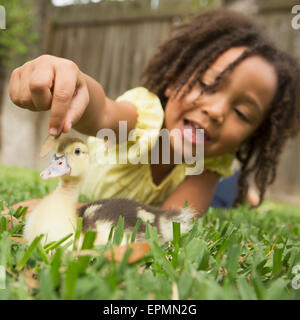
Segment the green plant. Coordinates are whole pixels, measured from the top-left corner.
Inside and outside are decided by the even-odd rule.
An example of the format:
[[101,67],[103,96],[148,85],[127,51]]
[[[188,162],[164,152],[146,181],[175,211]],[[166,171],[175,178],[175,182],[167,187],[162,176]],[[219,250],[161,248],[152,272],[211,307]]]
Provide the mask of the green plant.
[[36,22],[34,10],[34,6],[35,2],[32,0],[2,0],[1,5],[5,8],[6,14],[6,29],[0,31],[1,34],[0,39],[0,61],[2,66],[13,67],[21,60],[25,60],[28,56],[30,47],[38,38],[38,33],[34,29],[34,27]]

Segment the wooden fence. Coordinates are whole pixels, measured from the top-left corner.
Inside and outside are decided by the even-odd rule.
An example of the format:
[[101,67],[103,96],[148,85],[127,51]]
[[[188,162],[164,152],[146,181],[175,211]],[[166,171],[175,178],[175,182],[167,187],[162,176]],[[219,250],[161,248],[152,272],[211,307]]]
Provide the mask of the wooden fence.
[[100,82],[103,86],[108,96],[115,98],[126,90],[138,85],[141,72],[158,44],[167,37],[171,26],[182,19],[187,12],[187,8],[179,13],[178,9],[171,12],[162,9],[158,10],[151,9],[151,2],[147,1],[127,2],[103,2],[103,3],[60,8],[53,10],[48,22],[44,51],[51,54],[73,60],[82,70]]
[[[139,85],[139,76],[149,58],[159,43],[167,37],[173,24],[179,22],[195,12],[196,4],[200,1],[188,0],[160,0],[158,8],[151,8],[151,0],[137,0],[133,1],[103,1],[96,4],[71,6],[60,8],[53,8],[46,18],[43,52],[71,59],[85,72],[101,83],[109,97],[115,98],[126,90]],[[291,7],[298,1],[279,1],[275,0],[255,1],[248,0],[251,5],[251,13],[256,21],[263,26],[268,34],[277,42],[279,46],[300,58],[300,30],[293,30],[291,26]],[[269,198],[300,204],[300,169],[298,165],[300,161],[300,135],[288,144],[282,157],[276,183],[272,186],[267,194]],[[36,125],[35,135],[36,155],[47,132],[48,114],[42,113],[37,115],[34,121]],[[230,5],[234,8],[237,3],[245,3],[239,10],[247,11],[247,1],[230,1]],[[41,166],[41,163],[32,162],[31,166]]]

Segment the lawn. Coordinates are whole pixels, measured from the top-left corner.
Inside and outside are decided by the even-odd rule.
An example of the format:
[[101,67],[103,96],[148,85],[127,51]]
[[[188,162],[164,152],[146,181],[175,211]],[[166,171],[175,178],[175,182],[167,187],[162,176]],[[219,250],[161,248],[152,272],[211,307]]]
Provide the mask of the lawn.
[[[42,248],[38,237],[29,248],[24,242],[14,242],[11,237],[20,237],[22,224],[8,233],[6,221],[0,215],[0,266],[4,266],[6,271],[5,289],[0,289],[0,299],[159,299],[169,299],[176,298],[178,293],[180,299],[300,299],[300,289],[296,288],[298,275],[300,279],[300,207],[267,201],[258,209],[250,209],[245,206],[233,210],[210,209],[206,216],[194,222],[192,230],[187,235],[180,235],[180,224],[173,225],[173,241],[160,246],[157,241],[156,230],[148,226],[147,231],[147,240],[152,247],[141,260],[132,264],[127,263],[128,253],[121,263],[109,262],[105,257],[105,252],[110,248],[118,245],[122,234],[122,218],[119,222],[106,246],[93,246],[95,233],[91,231],[86,232],[82,250],[66,250],[67,246],[75,246],[66,239],[59,248],[57,243]],[[3,208],[3,202],[9,206],[20,201],[44,196],[54,188],[57,181],[41,181],[38,172],[17,168],[0,167],[1,180],[0,185],[1,213]],[[24,220],[26,208],[16,211],[11,208],[10,213]],[[299,275],[293,274],[293,267],[299,265]]]

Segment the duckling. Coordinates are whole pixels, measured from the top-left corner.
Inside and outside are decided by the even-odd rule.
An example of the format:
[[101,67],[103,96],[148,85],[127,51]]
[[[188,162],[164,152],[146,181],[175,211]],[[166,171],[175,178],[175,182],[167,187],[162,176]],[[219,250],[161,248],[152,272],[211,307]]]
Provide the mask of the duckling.
[[57,144],[55,153],[49,167],[40,174],[43,179],[60,177],[58,187],[51,193],[39,202],[27,218],[24,229],[24,239],[31,243],[35,237],[41,234],[45,234],[42,240],[43,245],[58,240],[67,235],[75,232],[77,219],[76,203],[79,195],[81,183],[82,182],[89,163],[88,148],[84,141],[78,138],[66,137],[59,140]]
[[98,233],[94,245],[101,245],[107,242],[112,226],[116,226],[120,215],[124,216],[124,237],[121,244],[126,243],[126,234],[133,231],[139,217],[142,221],[136,236],[136,241],[141,241],[145,239],[146,225],[147,221],[158,230],[160,242],[168,241],[172,239],[172,222],[176,221],[181,223],[181,232],[186,234],[192,227],[191,219],[196,216],[196,212],[192,208],[188,207],[178,210],[164,210],[132,200],[126,199],[105,199],[86,204],[76,210],[76,203],[79,195],[81,183],[88,167],[89,158],[87,145],[81,139],[77,138],[66,137],[59,140],[57,144],[56,151],[49,167],[40,174],[43,179],[60,177],[60,182],[57,188],[49,195],[39,202],[30,214],[26,222],[24,232],[24,239],[31,243],[35,237],[41,234],[46,234],[43,238],[43,244],[58,240],[70,233],[75,233],[77,217],[83,217],[83,226],[82,231],[90,230],[94,230]]

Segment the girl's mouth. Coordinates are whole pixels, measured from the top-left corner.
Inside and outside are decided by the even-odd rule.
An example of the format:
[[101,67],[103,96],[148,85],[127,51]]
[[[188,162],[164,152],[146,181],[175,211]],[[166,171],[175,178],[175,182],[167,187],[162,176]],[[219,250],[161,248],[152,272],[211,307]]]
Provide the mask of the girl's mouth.
[[[196,131],[196,129],[202,129],[204,130],[204,142],[205,144],[211,141],[210,137],[208,135],[202,127],[198,124],[192,121],[185,119],[184,118],[181,128],[183,137],[193,144],[197,144],[201,143],[200,140],[200,134],[199,130]],[[185,129],[192,129],[190,130],[183,130]]]

